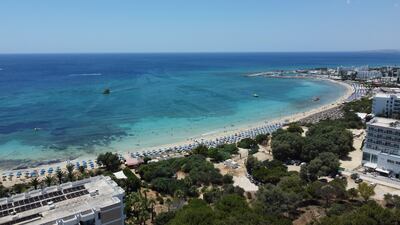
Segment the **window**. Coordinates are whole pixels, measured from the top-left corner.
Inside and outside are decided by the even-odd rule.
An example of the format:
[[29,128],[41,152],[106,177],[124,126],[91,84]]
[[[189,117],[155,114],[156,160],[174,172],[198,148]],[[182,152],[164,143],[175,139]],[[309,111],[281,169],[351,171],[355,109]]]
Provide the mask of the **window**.
[[80,225],[95,225],[95,219],[90,219],[92,220],[84,221],[80,221]]
[[373,154],[371,154],[371,162],[373,163],[377,163],[378,160],[378,156]]
[[371,156],[372,155],[366,152],[364,152],[363,155],[362,159],[366,161],[370,161]]

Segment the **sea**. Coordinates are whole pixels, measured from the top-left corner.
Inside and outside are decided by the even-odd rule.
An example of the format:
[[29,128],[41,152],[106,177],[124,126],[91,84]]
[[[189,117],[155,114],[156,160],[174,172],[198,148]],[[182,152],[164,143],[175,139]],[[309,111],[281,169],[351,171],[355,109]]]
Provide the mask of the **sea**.
[[[261,77],[250,77],[246,75],[265,71],[305,69],[318,67],[400,65],[400,53],[360,52],[356,53],[178,53],[112,54],[0,54],[0,168],[8,168],[45,160],[64,160],[107,151],[130,152],[183,141],[196,137],[260,121],[266,122],[292,114],[306,111],[334,101],[344,93],[344,87],[327,81],[308,79],[276,79]],[[103,94],[104,89],[108,89],[112,92],[107,95]],[[321,101],[311,101],[315,97],[319,97]]]

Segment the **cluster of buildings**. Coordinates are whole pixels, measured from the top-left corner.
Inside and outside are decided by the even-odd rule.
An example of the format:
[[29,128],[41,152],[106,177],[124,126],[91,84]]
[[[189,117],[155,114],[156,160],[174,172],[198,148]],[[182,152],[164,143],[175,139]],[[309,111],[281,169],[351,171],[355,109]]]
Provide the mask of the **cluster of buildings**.
[[367,133],[363,148],[362,163],[364,167],[374,170],[384,175],[393,176],[399,176],[400,172],[400,113],[400,89],[386,89],[376,93],[373,99],[372,112],[374,116],[371,120],[367,122]]
[[97,176],[83,180],[67,183],[38,190],[31,191],[5,198],[0,199],[0,225],[24,224],[51,225],[75,225],[79,224],[88,225],[123,225],[125,219],[123,199],[125,195],[124,190],[117,185],[110,177],[101,176]]
[[361,67],[338,67],[335,75],[342,77],[340,78],[355,80],[383,83],[396,84],[400,83],[400,67],[387,66],[381,67],[373,67],[363,66]]

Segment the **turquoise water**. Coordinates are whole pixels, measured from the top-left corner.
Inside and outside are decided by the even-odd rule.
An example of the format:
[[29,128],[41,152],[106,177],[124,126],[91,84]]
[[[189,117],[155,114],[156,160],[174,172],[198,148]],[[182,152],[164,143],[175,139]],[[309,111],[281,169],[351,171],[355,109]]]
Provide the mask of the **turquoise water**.
[[[339,58],[335,55],[320,55],[318,60],[312,60],[318,57],[313,55],[231,54],[123,54],[119,55],[0,55],[0,145],[0,166],[12,166],[28,162],[53,159],[66,159],[109,150],[116,151],[132,151],[186,140],[191,137],[241,126],[259,121],[263,121],[305,111],[333,101],[343,94],[344,88],[331,82],[299,79],[274,79],[244,76],[251,73],[280,68],[284,69],[303,68],[349,63],[348,56]],[[352,64],[360,64],[365,61],[386,64],[395,62],[393,57],[367,57],[363,60],[355,56]],[[112,92],[109,96],[101,94],[105,88],[110,88]],[[311,101],[314,96],[319,96],[321,100],[317,102]],[[260,97],[255,99],[252,93],[257,93]]]

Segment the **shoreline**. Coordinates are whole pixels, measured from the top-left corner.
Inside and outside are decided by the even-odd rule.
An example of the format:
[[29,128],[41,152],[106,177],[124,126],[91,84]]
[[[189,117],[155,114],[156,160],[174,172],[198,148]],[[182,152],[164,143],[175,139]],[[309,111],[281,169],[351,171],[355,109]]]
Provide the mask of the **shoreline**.
[[[280,123],[288,123],[298,121],[302,119],[310,116],[339,106],[343,103],[353,94],[354,90],[352,86],[347,83],[326,78],[307,77],[303,79],[312,79],[328,81],[345,87],[345,90],[339,98],[334,101],[322,105],[318,107],[304,112],[300,112],[280,118],[259,120],[259,121],[246,124],[236,125],[233,127],[227,127],[220,130],[216,130],[207,132],[203,134],[187,138],[185,141],[171,143],[163,145],[154,146],[150,148],[144,148],[138,149],[134,151],[130,150],[126,151],[117,151],[116,153],[120,154],[124,156],[133,152],[142,152],[151,149],[166,148],[188,144],[194,143],[197,140],[214,140],[221,137],[234,134],[242,131],[246,131],[252,129],[257,128],[263,125],[269,124]],[[64,168],[70,162],[79,162],[91,160],[95,160],[98,156],[93,154],[94,155],[83,155],[71,160],[62,160],[61,162],[53,163],[49,164],[45,162],[39,166],[24,168],[26,169],[0,168],[0,172],[3,174],[6,172],[28,171],[27,170],[31,171],[36,170],[41,171],[39,170],[43,168],[56,167]],[[15,182],[14,180],[9,182]]]

